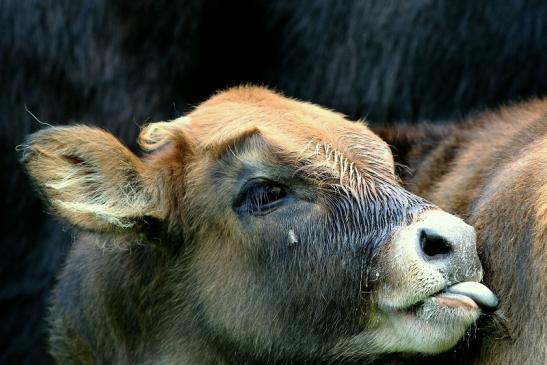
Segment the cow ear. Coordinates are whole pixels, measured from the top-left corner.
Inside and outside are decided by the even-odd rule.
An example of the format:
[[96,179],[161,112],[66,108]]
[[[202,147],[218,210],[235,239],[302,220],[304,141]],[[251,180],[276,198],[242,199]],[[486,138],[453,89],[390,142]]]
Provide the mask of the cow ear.
[[158,189],[153,182],[147,167],[144,162],[125,147],[112,135],[100,129],[82,126],[53,127],[38,132],[30,136],[23,148],[23,156],[22,161],[52,211],[76,227],[90,231],[107,233],[135,231],[147,217],[163,219],[164,215],[157,206],[158,198]]

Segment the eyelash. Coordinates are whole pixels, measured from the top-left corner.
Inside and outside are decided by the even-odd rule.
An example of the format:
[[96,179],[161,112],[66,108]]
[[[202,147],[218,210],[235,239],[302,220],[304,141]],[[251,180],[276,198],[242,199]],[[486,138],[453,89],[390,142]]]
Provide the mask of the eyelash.
[[279,206],[281,202],[288,194],[286,188],[281,184],[266,180],[257,180],[247,183],[238,197],[234,205],[235,210],[239,213],[245,213],[255,215],[267,214]]

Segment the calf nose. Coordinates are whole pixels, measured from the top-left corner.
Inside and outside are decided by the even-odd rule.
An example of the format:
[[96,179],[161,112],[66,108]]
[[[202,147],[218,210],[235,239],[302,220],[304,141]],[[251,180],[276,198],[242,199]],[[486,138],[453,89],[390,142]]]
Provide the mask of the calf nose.
[[418,255],[425,264],[434,265],[452,281],[461,281],[474,280],[479,281],[482,277],[482,267],[479,260],[476,249],[476,239],[475,230],[460,219],[448,213],[438,210],[433,210],[422,213],[418,222],[414,227],[415,231],[415,240],[414,244]]
[[419,247],[422,251],[422,255],[427,259],[432,260],[437,260],[445,258],[453,253],[452,244],[447,238],[433,230],[429,228],[421,228],[419,231]]

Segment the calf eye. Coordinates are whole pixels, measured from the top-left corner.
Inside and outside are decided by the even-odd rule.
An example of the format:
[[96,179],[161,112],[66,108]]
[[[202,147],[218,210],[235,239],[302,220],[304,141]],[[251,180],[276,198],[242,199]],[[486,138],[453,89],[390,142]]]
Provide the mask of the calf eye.
[[234,203],[234,208],[237,213],[246,213],[256,215],[261,215],[269,213],[280,206],[288,195],[286,187],[281,184],[272,181],[261,179],[254,179],[245,184]]

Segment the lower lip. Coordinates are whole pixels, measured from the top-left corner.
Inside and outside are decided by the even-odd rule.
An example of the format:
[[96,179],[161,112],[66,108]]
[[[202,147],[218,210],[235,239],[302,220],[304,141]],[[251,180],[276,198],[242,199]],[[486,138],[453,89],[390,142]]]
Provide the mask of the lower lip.
[[457,308],[461,308],[469,310],[474,310],[478,309],[478,305],[470,298],[464,295],[447,293],[443,293],[436,296],[432,298],[439,306],[444,307]]

